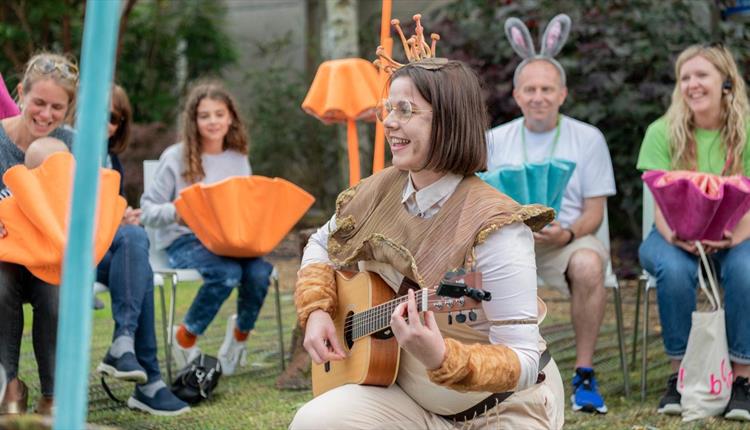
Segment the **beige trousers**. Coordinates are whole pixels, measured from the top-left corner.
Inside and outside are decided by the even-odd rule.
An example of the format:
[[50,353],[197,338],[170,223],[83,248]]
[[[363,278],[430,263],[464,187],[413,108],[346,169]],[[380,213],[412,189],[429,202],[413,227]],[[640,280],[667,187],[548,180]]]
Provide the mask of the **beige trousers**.
[[544,369],[546,377],[544,382],[512,395],[506,400],[475,419],[464,422],[449,421],[424,409],[410,397],[396,384],[389,387],[379,387],[356,385],[344,385],[321,395],[306,404],[298,410],[288,429],[292,430],[343,429],[363,430],[367,429],[398,430],[428,429],[434,430],[481,429],[561,429],[564,422],[564,393],[561,377],[555,362],[552,359]]
[[594,251],[600,256],[603,265],[602,269],[606,274],[606,269],[609,259],[609,252],[604,246],[602,242],[592,235],[586,235],[561,248],[537,245],[535,249],[537,269],[537,273],[541,277],[545,284],[558,290],[566,297],[570,297],[570,292],[567,280],[565,276],[571,256],[577,251],[581,249],[589,249]]

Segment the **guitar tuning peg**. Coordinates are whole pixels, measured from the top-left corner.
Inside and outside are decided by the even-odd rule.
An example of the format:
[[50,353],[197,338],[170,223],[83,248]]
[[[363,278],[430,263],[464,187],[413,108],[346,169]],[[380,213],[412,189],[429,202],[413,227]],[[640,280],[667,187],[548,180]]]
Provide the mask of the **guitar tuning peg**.
[[453,321],[453,318],[451,313],[449,311],[448,316],[448,324],[451,325],[452,325]]
[[459,323],[465,323],[466,319],[466,315],[461,312],[457,315],[456,316],[456,321]]
[[476,311],[472,310],[469,313],[469,319],[472,321],[476,321],[477,317]]

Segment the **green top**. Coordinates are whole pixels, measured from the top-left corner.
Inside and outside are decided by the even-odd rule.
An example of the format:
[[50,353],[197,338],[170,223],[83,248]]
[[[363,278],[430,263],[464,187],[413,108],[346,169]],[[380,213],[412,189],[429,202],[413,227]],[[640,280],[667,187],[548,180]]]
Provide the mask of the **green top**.
[[[637,163],[637,170],[672,170],[671,157],[668,140],[668,131],[665,117],[661,117],[650,125],[647,130],[642,143]],[[726,161],[726,150],[720,142],[720,131],[716,130],[696,129],[695,136],[697,147],[697,160],[699,172],[721,175]],[[747,139],[743,155],[743,170],[745,176],[750,176],[750,121],[747,121]]]

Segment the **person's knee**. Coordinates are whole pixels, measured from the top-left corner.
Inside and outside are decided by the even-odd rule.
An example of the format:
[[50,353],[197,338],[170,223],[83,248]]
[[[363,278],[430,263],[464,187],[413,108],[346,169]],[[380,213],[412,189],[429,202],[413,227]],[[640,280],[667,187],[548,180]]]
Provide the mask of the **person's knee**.
[[604,277],[603,268],[603,262],[598,253],[590,249],[579,249],[572,254],[568,264],[567,275],[571,282],[574,289],[577,287],[581,288],[585,288],[590,291],[599,288],[603,288],[603,281]]
[[267,289],[270,283],[270,279],[269,278],[272,272],[273,268],[271,264],[260,258],[256,258],[248,262],[245,269],[247,271],[246,275],[255,288],[263,288]]
[[750,282],[746,281],[750,279],[750,241],[745,241],[734,248],[730,250],[722,264],[721,270],[726,283],[726,280],[743,280],[742,284],[746,287],[750,289]]
[[149,244],[148,235],[142,227],[128,224],[119,227],[121,237],[122,245],[130,247],[139,247],[148,250]]
[[308,402],[298,410],[289,426],[289,430],[316,430],[324,428],[341,428],[331,421],[337,415],[326,409],[312,406],[314,402]]
[[230,260],[226,260],[209,268],[204,270],[202,274],[205,281],[211,283],[220,284],[225,287],[229,288],[233,288],[239,284],[242,278],[243,270],[239,263]]

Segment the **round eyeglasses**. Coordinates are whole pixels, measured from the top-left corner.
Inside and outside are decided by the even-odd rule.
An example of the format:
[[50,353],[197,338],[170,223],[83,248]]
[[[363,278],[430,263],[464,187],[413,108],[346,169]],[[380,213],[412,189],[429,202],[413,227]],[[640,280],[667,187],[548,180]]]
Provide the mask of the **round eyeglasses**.
[[376,116],[379,121],[384,122],[387,117],[393,112],[394,114],[394,118],[398,121],[404,123],[408,122],[414,113],[432,112],[432,110],[426,109],[417,109],[412,107],[412,103],[406,100],[401,100],[394,103],[387,99],[383,99],[376,105]]

